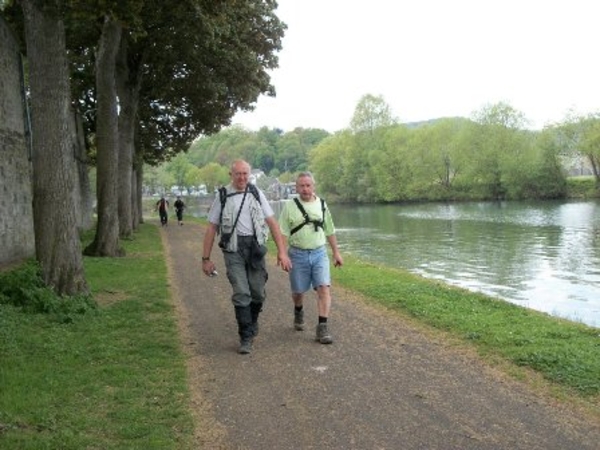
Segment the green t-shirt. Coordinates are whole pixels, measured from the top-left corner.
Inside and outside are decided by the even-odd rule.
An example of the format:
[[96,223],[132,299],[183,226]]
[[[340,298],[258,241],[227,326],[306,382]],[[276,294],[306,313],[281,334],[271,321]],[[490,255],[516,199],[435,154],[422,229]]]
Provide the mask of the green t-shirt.
[[[326,237],[335,233],[335,229],[330,212],[325,204],[325,209],[324,228],[319,227],[315,232],[315,227],[313,223],[308,223],[291,236],[291,230],[305,221],[303,216],[295,201],[291,200],[286,202],[280,214],[279,221],[282,234],[288,238],[289,245],[295,247],[303,249],[316,249],[326,244]],[[304,202],[298,198],[304,208],[310,219],[319,221],[323,219],[323,215],[320,198],[316,197],[314,201],[308,202]]]

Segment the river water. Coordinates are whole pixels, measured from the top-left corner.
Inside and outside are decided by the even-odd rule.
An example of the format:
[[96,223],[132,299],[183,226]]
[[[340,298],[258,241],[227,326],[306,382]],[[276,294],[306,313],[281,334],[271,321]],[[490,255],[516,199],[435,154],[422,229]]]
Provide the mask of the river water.
[[[540,201],[534,202],[483,202],[440,204],[389,205],[330,205],[336,227],[341,250],[365,260],[407,270],[414,273],[499,298],[526,307],[600,328],[600,201]],[[193,215],[206,215],[206,207],[196,214],[190,204]],[[275,212],[281,209],[274,203]]]
[[367,260],[405,269],[411,272],[500,298],[527,307],[600,328],[600,201],[565,202],[482,202],[451,204],[439,204],[356,206],[331,205],[338,233],[338,238],[342,250]]

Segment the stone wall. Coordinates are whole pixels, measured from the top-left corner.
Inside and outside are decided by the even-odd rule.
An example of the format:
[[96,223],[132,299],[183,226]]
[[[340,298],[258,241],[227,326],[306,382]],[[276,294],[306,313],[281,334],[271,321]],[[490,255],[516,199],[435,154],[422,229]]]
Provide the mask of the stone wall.
[[18,262],[35,255],[35,248],[32,201],[31,167],[25,133],[25,116],[22,98],[20,60],[20,54],[15,38],[0,16],[0,265]]

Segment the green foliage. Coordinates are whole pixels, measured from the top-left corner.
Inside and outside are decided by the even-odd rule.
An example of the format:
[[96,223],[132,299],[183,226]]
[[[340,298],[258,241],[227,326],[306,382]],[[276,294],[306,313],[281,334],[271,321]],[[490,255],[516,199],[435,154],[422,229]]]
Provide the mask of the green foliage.
[[344,199],[344,194],[348,189],[342,183],[344,171],[344,165],[351,140],[350,132],[341,132],[324,140],[318,145],[311,150],[309,157],[309,165],[315,177],[318,192],[327,194],[329,198]]
[[570,198],[600,198],[600,188],[594,177],[590,176],[578,176],[576,177],[569,177],[567,180],[567,188]]
[[191,185],[186,182],[189,177],[189,173],[197,167],[190,163],[188,159],[184,154],[180,153],[170,161],[170,163],[165,167],[167,171],[171,174],[176,185],[180,187],[189,186]]
[[475,122],[481,125],[490,125],[508,129],[519,130],[523,128],[528,122],[524,115],[510,105],[504,102],[499,102],[495,104],[486,104],[478,111],[474,113],[473,118]]
[[219,186],[227,184],[229,180],[229,168],[215,163],[209,163],[203,167],[199,171],[199,178],[207,187],[207,192],[213,192],[215,188],[218,188]]
[[353,202],[387,202],[410,201],[526,199],[535,198],[560,198],[566,196],[565,177],[560,162],[560,143],[555,133],[542,134],[526,131],[520,128],[526,121],[523,116],[508,105],[500,103],[484,108],[477,116],[478,123],[464,119],[442,119],[409,128],[402,125],[387,125],[379,127],[368,127],[363,124],[376,123],[376,117],[369,121],[367,111],[360,115],[363,126],[355,133],[339,133],[324,141],[311,152],[310,166],[312,171],[319,174],[321,192],[329,198]]
[[562,139],[566,148],[570,153],[578,156],[587,162],[587,166],[591,168],[597,183],[600,185],[600,113],[596,113],[583,116],[577,116],[569,117],[561,124],[556,127],[556,132]]
[[397,122],[393,115],[391,108],[385,101],[382,96],[375,96],[371,94],[365,94],[358,102],[351,120],[350,127],[354,133],[370,133],[382,128],[395,125]]
[[296,128],[295,130],[285,133],[281,130],[263,127],[257,132],[251,132],[240,127],[232,127],[214,135],[195,140],[188,153],[190,162],[199,166],[203,166],[213,162],[229,167],[230,163],[237,158],[245,159],[253,168],[260,169],[267,174],[276,169],[281,173],[286,172],[297,172],[308,168],[308,155],[311,149],[329,135],[325,130]]
[[64,15],[68,48],[72,72],[73,95],[83,113],[88,145],[94,147],[96,93],[94,87],[95,74],[94,51],[98,44],[100,19],[107,15],[118,20],[125,30],[121,47],[129,75],[128,86],[139,100],[136,106],[136,140],[137,152],[147,164],[156,165],[187,149],[192,141],[201,134],[211,134],[230,124],[230,120],[238,110],[250,110],[261,94],[272,96],[276,92],[268,73],[279,65],[277,53],[281,50],[286,25],[275,15],[277,3],[254,0],[242,2],[217,2],[206,0],[196,0],[176,2],[152,2],[137,0],[122,2],[68,2]]
[[81,295],[69,297],[62,297],[55,294],[53,290],[45,285],[42,278],[39,265],[35,261],[31,261],[10,272],[0,272],[0,304],[11,305],[19,308],[24,312],[30,314],[48,314],[54,319],[64,323],[71,322],[79,316],[96,310],[96,304],[91,296]]
[[[317,129],[306,129],[298,128],[286,133],[278,129],[261,128],[258,132],[251,132],[240,127],[231,127],[217,134],[200,138],[193,142],[186,156],[189,162],[203,169],[210,164],[216,164],[228,168],[233,160],[240,158],[247,160],[253,168],[263,170],[266,174],[287,172],[294,173],[300,171],[307,170],[310,150],[329,135],[326,131]],[[208,174],[202,169],[204,178]]]

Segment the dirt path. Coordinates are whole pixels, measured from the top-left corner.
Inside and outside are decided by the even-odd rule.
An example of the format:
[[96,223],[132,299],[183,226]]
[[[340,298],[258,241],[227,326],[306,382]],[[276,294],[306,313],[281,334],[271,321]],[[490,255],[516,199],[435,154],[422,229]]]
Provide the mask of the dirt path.
[[483,365],[477,359],[439,341],[390,313],[366,304],[359,297],[334,286],[331,327],[335,342],[328,346],[314,342],[315,299],[306,303],[307,331],[299,332],[292,328],[292,309],[287,277],[271,259],[269,266],[268,299],[260,323],[260,332],[251,355],[237,355],[237,330],[221,253],[216,247],[212,252],[220,273],[216,278],[207,278],[201,273],[200,262],[203,227],[187,223],[183,226],[172,225],[162,230],[175,300],[180,315],[181,329],[189,356],[192,398],[198,423],[197,435],[198,447],[208,449],[349,449],[532,450],[599,449],[600,424],[595,423],[530,392],[527,388]]

